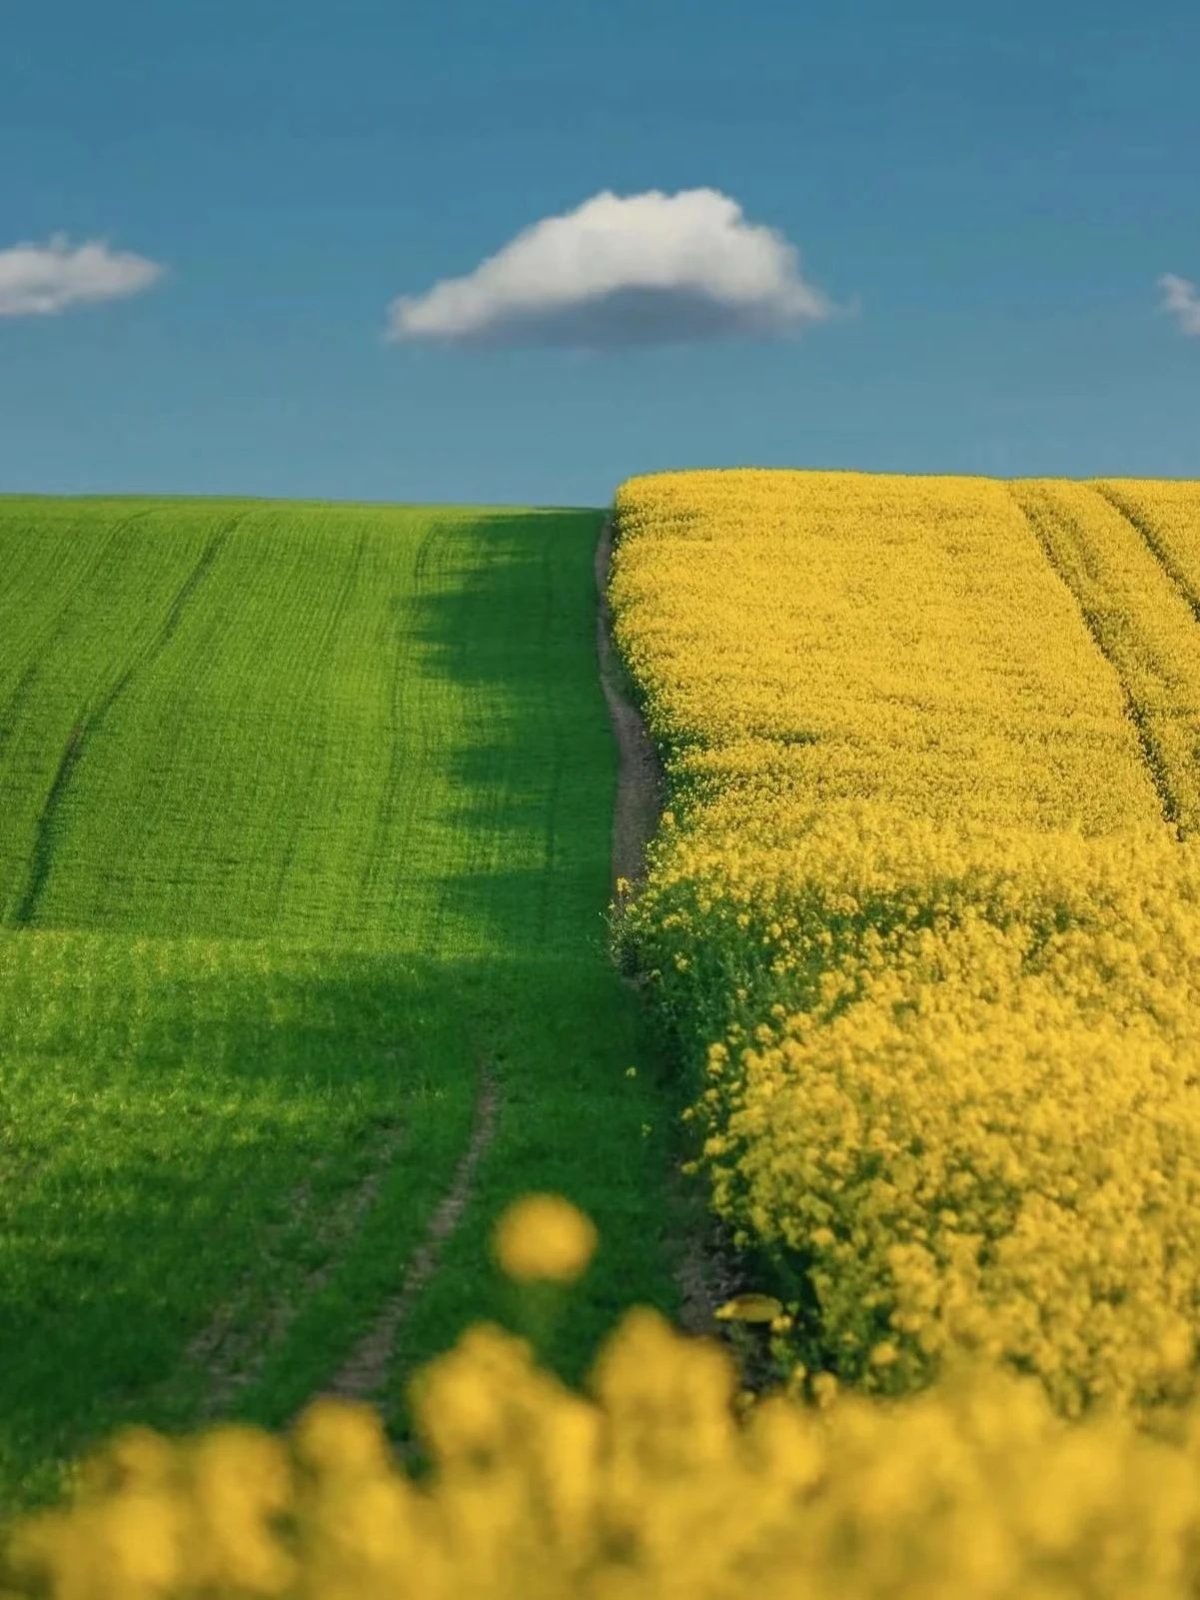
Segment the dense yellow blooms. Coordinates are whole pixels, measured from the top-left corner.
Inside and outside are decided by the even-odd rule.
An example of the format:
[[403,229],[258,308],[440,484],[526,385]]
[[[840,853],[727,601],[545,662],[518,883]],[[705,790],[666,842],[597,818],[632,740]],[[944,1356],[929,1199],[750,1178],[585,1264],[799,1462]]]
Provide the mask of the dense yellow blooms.
[[496,1229],[494,1247],[497,1260],[503,1271],[515,1281],[525,1283],[537,1281],[568,1283],[579,1277],[591,1261],[597,1241],[595,1228],[591,1220],[561,1196],[537,1194],[524,1197],[506,1210]]
[[[717,1206],[744,1243],[767,1249],[796,1308],[796,1355],[872,1392],[899,1393],[924,1384],[959,1345],[1040,1376],[1057,1409],[1071,1416],[1100,1401],[1154,1409],[1190,1394],[1200,1298],[1200,848],[1176,835],[1192,818],[1200,630],[1136,529],[1091,487],[736,471],[634,479],[621,490],[613,595],[618,634],[667,757],[673,808],[652,851],[650,877],[620,924],[703,1081],[691,1115]],[[1139,588],[1143,557],[1166,591]],[[1075,565],[1062,561],[1067,529],[1075,540]]]
[[1168,816],[1190,833],[1200,828],[1200,628],[1188,599],[1139,530],[1113,500],[1086,484],[1044,480],[1016,483],[1012,491],[1041,537],[1052,563],[1072,590],[1095,640],[1118,671]]
[[721,1349],[674,1333],[653,1311],[632,1311],[610,1339],[584,1397],[539,1369],[526,1344],[492,1326],[477,1327],[418,1377],[415,1414],[430,1457],[428,1474],[414,1477],[395,1461],[371,1409],[325,1400],[308,1409],[285,1440],[226,1426],[201,1439],[170,1442],[144,1430],[127,1433],[89,1467],[75,1504],[29,1518],[17,1530],[0,1584],[8,1596],[69,1600],[682,1600],[1032,1600],[1191,1600],[1200,1584],[1200,1418],[1185,1416],[1174,1440],[1152,1439],[1116,1414],[1065,1425],[1034,1381],[963,1369],[923,1396],[900,1403],[843,1398],[820,1410],[780,1395],[735,1421],[735,1373]]
[[1193,607],[1200,605],[1200,482],[1109,480],[1096,486],[1140,531],[1173,580],[1178,583]]
[[776,841],[783,814],[758,815],[759,796],[780,796],[793,830],[803,821],[796,808],[849,799],[890,800],[911,814],[956,823],[962,818],[1017,827],[1079,824],[1092,832],[1161,817],[1117,676],[1092,644],[1073,598],[1049,565],[1033,529],[1005,485],[990,480],[786,472],[698,472],[633,479],[617,495],[618,541],[612,587],[618,642],[644,693],[651,730],[670,753],[679,811],[701,799],[742,836],[757,826]]

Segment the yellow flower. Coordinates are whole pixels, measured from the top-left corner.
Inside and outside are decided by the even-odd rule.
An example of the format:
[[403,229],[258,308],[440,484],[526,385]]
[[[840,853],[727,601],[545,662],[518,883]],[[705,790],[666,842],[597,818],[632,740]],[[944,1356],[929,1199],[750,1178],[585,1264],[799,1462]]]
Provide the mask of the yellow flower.
[[739,1295],[724,1303],[714,1314],[716,1320],[771,1324],[785,1315],[783,1304],[777,1299],[769,1295],[751,1292]]
[[506,1275],[518,1282],[547,1281],[566,1283],[574,1281],[585,1271],[594,1253],[597,1241],[596,1230],[589,1218],[560,1195],[534,1194],[518,1200],[505,1211],[495,1231],[493,1245],[497,1261]]

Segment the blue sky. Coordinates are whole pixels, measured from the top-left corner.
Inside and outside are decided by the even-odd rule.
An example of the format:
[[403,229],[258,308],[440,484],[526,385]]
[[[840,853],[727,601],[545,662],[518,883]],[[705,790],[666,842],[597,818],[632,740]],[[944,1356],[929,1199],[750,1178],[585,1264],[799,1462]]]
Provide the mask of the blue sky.
[[[100,240],[166,268],[143,292],[50,315],[0,315],[0,490],[233,493],[417,501],[603,505],[627,474],[673,467],[753,464],[1026,474],[1200,476],[1200,339],[1160,306],[1162,274],[1200,283],[1200,6],[1180,0],[1011,1],[1001,8],[928,0],[807,7],[794,0],[604,0],[270,0],[63,0],[8,17],[0,66],[0,247]],[[620,196],[713,188],[800,249],[802,278],[844,311],[791,331],[588,350],[553,345],[384,339],[390,303],[471,272],[524,229],[608,191]]]

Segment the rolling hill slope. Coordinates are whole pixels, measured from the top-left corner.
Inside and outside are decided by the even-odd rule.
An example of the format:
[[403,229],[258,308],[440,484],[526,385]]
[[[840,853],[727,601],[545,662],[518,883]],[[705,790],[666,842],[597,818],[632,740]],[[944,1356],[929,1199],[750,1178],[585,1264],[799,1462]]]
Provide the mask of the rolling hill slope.
[[593,554],[600,514],[206,502],[0,500],[0,818],[0,1275],[8,1288],[0,1345],[0,1494],[18,1500],[52,1491],[62,1464],[85,1439],[125,1416],[174,1424],[228,1411],[278,1423],[316,1389],[381,1394],[396,1417],[402,1372],[492,1303],[485,1226],[515,1191],[559,1187],[595,1215],[606,1243],[559,1358],[575,1368],[624,1295],[670,1302],[656,1199],[661,1147],[648,1075],[625,1077],[639,1050],[634,1003],[609,967],[604,946],[615,757],[595,669]]

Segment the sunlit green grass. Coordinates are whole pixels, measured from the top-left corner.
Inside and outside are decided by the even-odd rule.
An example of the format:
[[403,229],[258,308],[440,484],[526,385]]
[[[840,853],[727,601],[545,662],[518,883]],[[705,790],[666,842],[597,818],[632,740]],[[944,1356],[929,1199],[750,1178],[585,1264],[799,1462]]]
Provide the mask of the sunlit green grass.
[[398,1419],[403,1373],[470,1319],[503,1307],[485,1258],[487,1229],[506,1197],[532,1187],[561,1188],[594,1213],[605,1241],[557,1355],[577,1371],[599,1332],[628,1296],[670,1304],[659,1196],[664,1130],[633,1002],[606,962],[604,932],[615,758],[595,670],[591,560],[599,514],[300,505],[262,502],[0,499],[0,1159],[0,1496],[14,1504],[55,1490],[63,1464],[89,1439],[124,1417],[184,1425],[213,1404],[214,1373],[224,1378],[219,1408],[277,1423],[329,1378],[396,1287],[464,1151],[483,1065],[501,1085],[497,1132],[444,1263],[404,1323],[385,1398]]

